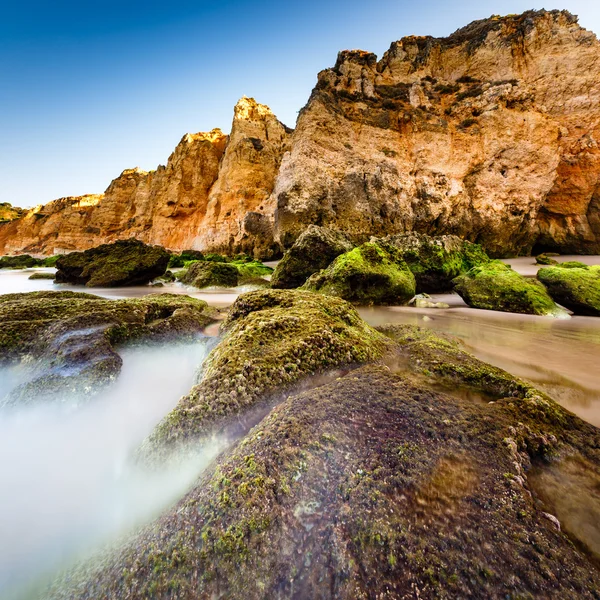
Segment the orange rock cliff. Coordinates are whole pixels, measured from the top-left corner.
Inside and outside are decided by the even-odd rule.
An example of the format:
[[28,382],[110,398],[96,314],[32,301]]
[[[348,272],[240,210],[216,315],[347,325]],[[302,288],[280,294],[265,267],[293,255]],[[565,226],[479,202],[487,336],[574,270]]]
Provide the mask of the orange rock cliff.
[[476,21],[446,38],[408,37],[394,43],[379,61],[371,52],[341,51],[335,66],[318,74],[318,82],[293,131],[282,125],[267,107],[245,97],[236,105],[230,136],[217,131],[185,135],[165,165],[152,172],[126,170],[110,184],[104,194],[54,200],[0,226],[0,255],[27,252],[45,254],[83,249],[121,238],[133,237],[175,250],[190,248],[226,252],[247,252],[262,258],[274,257],[312,223],[344,231],[357,241],[377,235],[415,230],[428,233],[453,233],[482,244],[490,253],[499,256],[541,250],[600,254],[600,45],[594,34],[578,26],[576,17],[565,11],[532,11],[522,14]]

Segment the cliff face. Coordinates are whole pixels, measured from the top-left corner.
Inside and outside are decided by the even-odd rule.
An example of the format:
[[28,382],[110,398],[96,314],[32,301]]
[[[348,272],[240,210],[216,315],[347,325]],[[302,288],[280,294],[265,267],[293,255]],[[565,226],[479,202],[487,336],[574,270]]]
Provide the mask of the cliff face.
[[429,233],[453,233],[483,244],[493,255],[529,251],[534,244],[563,251],[600,252],[600,207],[598,134],[600,126],[600,82],[598,75],[600,47],[594,35],[579,27],[569,12],[540,12],[476,22],[447,38],[409,37],[393,44],[379,62],[373,54],[356,51],[341,53],[334,68],[323,71],[293,135],[291,153],[285,157],[275,186],[276,234],[286,246],[311,222],[341,229],[360,239],[376,234],[414,230]]
[[232,252],[244,251],[268,258],[291,244],[310,223],[344,231],[356,241],[401,232],[452,233],[483,244],[490,253],[501,256],[538,249],[600,254],[600,78],[600,45],[593,34],[581,28],[568,12],[531,11],[521,15],[477,21],[444,39],[411,36],[393,43],[382,59],[363,51],[342,51],[334,68],[323,71],[293,133],[282,125],[267,107],[245,97],[237,104],[230,137],[218,131],[185,136],[165,166],[150,173],[130,169],[112,182],[104,195],[61,199],[28,212],[22,219],[0,225],[0,254],[25,251],[43,253],[88,248],[114,239],[132,237],[174,249],[191,248]]
[[126,170],[110,184],[104,194],[60,199],[30,210],[23,218],[0,227],[0,254],[25,251],[46,254],[85,249],[118,239],[134,237],[147,243],[158,244],[173,249],[208,249],[228,251],[257,251],[263,256],[273,255],[273,208],[268,202],[289,131],[278,121],[267,107],[247,98],[242,98],[235,108],[231,135],[227,136],[217,129],[207,133],[185,135],[165,165],[151,172],[134,169]]

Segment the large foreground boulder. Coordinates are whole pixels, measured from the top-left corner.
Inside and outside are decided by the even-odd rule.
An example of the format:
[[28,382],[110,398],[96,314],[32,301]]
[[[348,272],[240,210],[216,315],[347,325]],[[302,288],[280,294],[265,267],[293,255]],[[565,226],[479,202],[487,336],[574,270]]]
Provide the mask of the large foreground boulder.
[[482,248],[477,244],[472,243],[453,235],[444,235],[433,237],[423,234],[413,233],[390,236],[381,240],[381,245],[391,245],[397,249],[401,256],[415,276],[417,293],[438,292],[448,291],[452,289],[452,280],[476,266],[487,263],[490,259]]
[[297,382],[303,377],[318,374],[339,366],[366,362],[382,357],[393,345],[387,338],[366,324],[351,305],[340,299],[302,291],[264,290],[242,294],[233,305],[222,327],[223,339],[206,360],[201,381],[160,424],[145,444],[144,453],[150,456],[209,435],[234,417],[236,422],[240,422],[244,414]]
[[157,246],[149,246],[135,239],[129,239],[103,245],[81,252],[71,253],[60,257],[56,263],[56,283],[65,283],[79,284],[91,287],[109,287],[139,285],[143,285],[164,274],[169,263],[170,255],[164,248]]
[[555,301],[579,315],[600,316],[600,266],[587,266],[581,263],[572,264],[564,263],[560,265],[540,269],[537,276]]
[[[430,380],[429,386],[379,364],[364,366],[306,392],[287,397],[212,468],[208,469],[185,498],[127,543],[59,581],[43,596],[50,599],[151,598],[259,600],[265,598],[335,598],[339,599],[398,598],[597,598],[600,577],[591,524],[600,514],[591,491],[600,473],[600,431],[576,417],[530,386],[465,354],[456,343],[412,327],[387,332],[398,340],[400,357],[422,357],[426,364],[409,363],[409,367]],[[495,402],[476,402],[434,390],[438,373],[429,370],[438,360],[456,362],[455,384],[462,380],[493,389],[499,396]],[[547,496],[543,476],[566,464],[578,466],[577,477],[564,482],[568,496],[590,499],[580,521],[567,518],[574,505]],[[246,381],[248,368],[242,360],[229,373]],[[261,326],[261,318],[244,324],[254,331]],[[234,320],[246,318],[241,305]],[[192,409],[181,419],[196,419]]]
[[340,232],[314,225],[310,225],[300,236],[278,264],[271,278],[271,284],[273,288],[295,288],[300,286],[313,274],[326,267],[338,256],[353,249],[353,244]]
[[32,292],[32,293],[0,295],[0,365],[21,361],[23,369],[27,374],[23,383],[4,400],[4,404],[17,402],[54,399],[64,400],[66,394],[93,395],[102,386],[119,373],[122,362],[116,350],[120,344],[143,341],[166,341],[186,339],[196,335],[214,319],[217,312],[203,301],[179,295],[164,294],[150,295],[140,299],[110,300],[89,294],[72,292]]
[[304,285],[303,289],[340,297],[351,302],[362,305],[381,304],[406,304],[415,294],[415,277],[393,247],[383,247],[373,242],[368,242],[339,256],[325,269],[311,276]]
[[544,286],[534,279],[525,278],[500,261],[495,260],[472,269],[465,274],[453,279],[454,289],[470,307],[507,312],[560,317],[568,314],[559,308],[548,294]]

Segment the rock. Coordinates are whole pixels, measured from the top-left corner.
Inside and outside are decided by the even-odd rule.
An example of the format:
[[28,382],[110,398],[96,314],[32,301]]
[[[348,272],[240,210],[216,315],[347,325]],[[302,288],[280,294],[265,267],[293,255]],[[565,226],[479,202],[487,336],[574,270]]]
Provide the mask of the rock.
[[565,266],[566,262],[559,265],[540,269],[537,276],[546,288],[551,297],[559,304],[579,315],[600,316],[600,266],[587,266],[580,263],[575,263],[576,266]]
[[0,269],[4,268],[13,269],[20,269],[31,268],[39,265],[40,261],[37,259],[27,254],[21,255],[0,257]]
[[3,404],[53,400],[64,401],[68,395],[93,395],[119,373],[122,362],[116,350],[120,345],[134,341],[166,341],[193,337],[214,320],[217,311],[209,308],[205,302],[181,295],[159,294],[146,296],[142,299],[110,300],[89,294],[72,292],[34,292],[22,294],[0,294],[0,365],[22,361],[22,369],[28,376],[27,380],[3,400]]
[[55,279],[55,275],[54,273],[42,272],[35,272],[28,277],[29,280],[53,280]]
[[271,279],[272,288],[294,288],[303,285],[311,275],[325,268],[339,255],[352,250],[353,244],[340,232],[314,225],[310,225],[298,238],[290,249],[289,248],[275,269]]
[[[521,462],[540,458],[528,450],[527,433],[557,431],[565,451],[585,455],[598,473],[598,431],[550,401],[552,418],[533,398],[499,401],[491,405],[461,399],[411,382],[383,366],[367,365],[299,394],[290,394],[211,469],[207,469],[187,495],[161,517],[110,554],[75,574],[69,573],[44,596],[50,599],[128,598],[132,600],[168,597],[176,584],[178,599],[225,597],[234,600],[272,598],[458,598],[548,597],[593,599],[600,584],[600,573],[594,557],[579,550],[569,537],[548,524],[523,485],[512,485],[524,476]],[[178,426],[197,415],[191,408],[172,422]],[[244,382],[250,371],[240,361],[234,368]],[[544,560],[543,569],[532,558],[532,541]]]
[[492,261],[479,267],[475,267],[465,274],[456,278],[453,282],[455,290],[468,305],[474,308],[526,314],[554,316],[567,316],[565,311],[561,311],[550,297],[543,286],[536,280],[525,278],[500,261]]
[[180,276],[180,281],[185,284],[201,288],[212,286],[221,287],[237,287],[239,280],[239,271],[236,266],[227,263],[206,261],[202,261],[192,263],[184,274]]
[[558,256],[558,253],[542,253],[535,257],[537,264],[546,265],[555,265],[559,262],[552,258],[552,256]]
[[367,325],[351,305],[340,299],[302,291],[266,290],[251,292],[238,296],[222,326],[223,340],[211,353],[204,366],[201,381],[160,424],[144,445],[145,457],[160,456],[164,450],[209,435],[221,428],[233,417],[235,422],[242,422],[245,413],[250,415],[257,406],[294,385],[303,377],[318,374],[343,365],[366,362],[380,358],[394,346],[390,340]]
[[138,240],[130,239],[107,244],[79,253],[71,253],[60,257],[56,263],[56,282],[86,285],[88,287],[107,287],[141,285],[145,284],[165,273],[170,257],[169,253],[159,246],[148,246]]
[[413,305],[417,308],[449,308],[449,304],[442,302],[433,302],[428,294],[419,294],[411,300],[409,304]]
[[197,260],[204,260],[204,255],[202,252],[194,250],[185,250],[178,254],[172,254],[169,261],[168,268],[179,268],[184,267],[186,262]]
[[479,20],[444,38],[409,36],[393,43],[381,59],[365,51],[341,51],[334,66],[319,73],[317,84],[300,115],[292,137],[290,154],[283,161],[272,193],[276,201],[275,236],[288,248],[311,222],[346,232],[354,241],[413,231],[436,235],[451,233],[480,244],[493,257],[526,254],[534,248],[573,253],[600,253],[600,202],[596,191],[600,166],[600,89],[595,66],[600,45],[593,33],[582,28],[568,11],[540,11]]
[[340,297],[351,302],[364,305],[375,304],[405,304],[415,295],[415,277],[394,248],[385,248],[373,242],[368,242],[337,257],[330,266],[311,276],[302,288],[308,290]]
[[475,267],[491,260],[478,244],[474,244],[452,235],[446,235],[433,237],[423,234],[411,233],[392,236],[383,239],[381,243],[389,244],[397,248],[401,256],[415,276],[417,292],[444,292],[452,289],[452,279]]

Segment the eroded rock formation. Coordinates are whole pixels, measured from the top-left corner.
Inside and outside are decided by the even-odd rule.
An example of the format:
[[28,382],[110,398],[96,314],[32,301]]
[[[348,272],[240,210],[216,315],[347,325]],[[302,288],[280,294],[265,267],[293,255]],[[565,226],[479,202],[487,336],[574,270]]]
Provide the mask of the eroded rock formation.
[[343,51],[332,69],[323,70],[293,134],[281,124],[267,107],[245,97],[237,104],[230,137],[218,131],[185,136],[165,166],[149,173],[137,170],[124,171],[102,195],[61,199],[30,211],[21,219],[0,225],[0,253],[29,252],[45,253],[86,248],[119,238],[133,237],[174,249],[191,248],[224,252],[246,251],[266,259],[292,244],[310,223],[345,232],[357,244],[378,236],[414,231],[432,234],[453,234],[481,244],[493,256],[549,250],[588,253],[600,252],[600,152],[597,141],[600,134],[600,81],[598,77],[599,44],[594,34],[580,27],[570,12],[541,10],[477,21],[445,38],[409,36],[393,43],[381,59],[365,51]]

